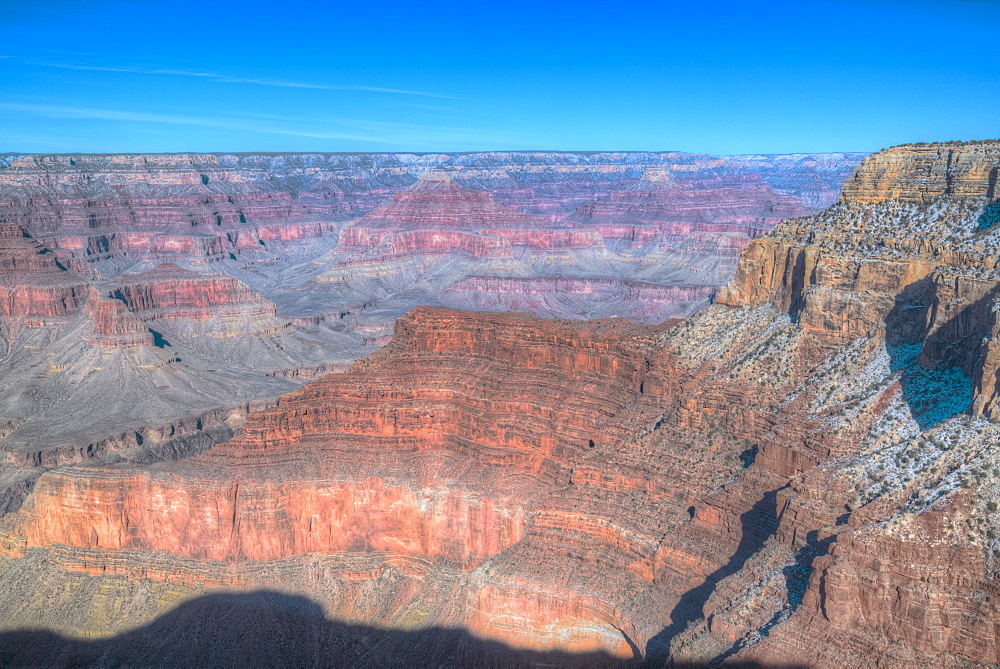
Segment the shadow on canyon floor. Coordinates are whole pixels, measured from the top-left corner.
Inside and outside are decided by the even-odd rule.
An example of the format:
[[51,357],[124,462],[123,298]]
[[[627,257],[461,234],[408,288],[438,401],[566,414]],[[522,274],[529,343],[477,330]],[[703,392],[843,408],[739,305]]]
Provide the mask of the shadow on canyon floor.
[[264,667],[621,667],[630,664],[603,653],[532,652],[512,648],[501,643],[477,639],[461,629],[431,629],[413,632],[382,629],[327,620],[320,606],[307,598],[268,591],[245,593],[207,595],[185,603],[146,626],[115,637],[93,641],[70,639],[45,631],[19,631],[0,634],[0,666],[11,666]]
[[890,357],[890,370],[899,373],[902,393],[921,429],[927,429],[950,417],[968,410],[972,402],[974,382],[969,373],[976,362],[980,340],[989,333],[984,327],[983,314],[988,311],[996,292],[992,291],[963,309],[929,334],[929,310],[935,310],[934,280],[929,276],[909,284],[896,298],[895,305],[886,317],[886,349]]
[[[982,213],[977,220],[977,230],[982,231],[990,228],[1000,222],[1000,200],[994,200],[985,206]],[[995,189],[996,185],[1000,180],[998,177],[998,168],[992,168],[990,176],[991,181],[994,185],[991,190]],[[990,192],[987,197],[991,198],[994,197],[994,193]]]
[[[812,565],[816,557],[827,555],[836,538],[832,536],[820,541],[817,530],[812,530],[807,533],[806,544],[795,553],[795,563],[782,569],[786,580],[787,604],[773,615],[758,631],[759,638],[766,637],[772,628],[789,618],[802,602],[813,570]],[[721,665],[728,659],[751,645],[745,637],[735,643],[726,651],[713,659],[712,665]]]
[[676,636],[684,631],[690,623],[703,618],[704,607],[719,581],[738,572],[751,557],[762,549],[767,539],[773,535],[777,528],[777,490],[767,492],[750,510],[740,516],[742,534],[740,543],[727,563],[708,576],[702,584],[684,593],[670,614],[671,624],[648,641],[646,652],[648,666],[661,666],[668,658],[671,643]]
[[[556,651],[542,652],[516,649],[498,642],[477,639],[464,630],[435,628],[418,631],[388,630],[327,620],[320,606],[306,598],[269,591],[208,595],[187,602],[144,627],[114,637],[93,641],[70,639],[45,631],[19,631],[0,634],[0,666],[76,667],[81,666],[207,667],[477,667],[635,667],[635,660],[622,660],[600,652],[577,654]],[[674,667],[693,667],[702,665],[678,664]]]

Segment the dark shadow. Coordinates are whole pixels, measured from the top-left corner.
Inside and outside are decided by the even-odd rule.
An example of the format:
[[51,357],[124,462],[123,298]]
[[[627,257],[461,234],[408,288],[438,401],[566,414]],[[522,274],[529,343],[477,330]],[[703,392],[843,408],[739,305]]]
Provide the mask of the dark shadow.
[[464,630],[438,628],[416,631],[389,630],[328,620],[319,605],[303,597],[265,591],[247,593],[208,595],[188,602],[144,627],[109,639],[91,641],[68,639],[46,631],[23,631],[0,634],[0,665],[60,667],[81,666],[204,667],[508,667],[625,667],[635,663],[602,653],[537,652],[513,648],[502,643],[477,639]]
[[671,624],[648,641],[646,652],[647,666],[661,666],[668,660],[673,639],[687,628],[689,624],[704,617],[704,607],[719,581],[738,572],[751,557],[762,549],[766,540],[774,534],[778,524],[776,490],[767,492],[750,510],[740,515],[742,535],[738,547],[726,564],[708,576],[702,584],[684,593],[670,614]]
[[149,330],[153,337],[154,346],[160,348],[171,347],[171,344],[165,339],[161,333],[157,331],[150,328]]
[[759,451],[758,446],[755,442],[752,446],[746,449],[739,454],[739,458],[744,468],[749,468],[754,463]]
[[988,200],[995,200],[985,207],[984,211],[978,219],[977,230],[985,230],[990,228],[1000,221],[1000,199],[996,199],[998,194],[997,190],[1000,185],[1000,167],[993,167],[990,171],[987,181],[989,185],[986,195]]
[[[46,256],[47,257],[51,255],[53,262],[57,268],[63,271],[68,271],[67,267],[64,265],[51,249],[44,247],[38,251],[38,255]],[[27,233],[23,233],[23,236],[27,238],[32,239]]]
[[790,292],[791,297],[788,312],[793,323],[798,322],[799,315],[805,306],[806,287],[812,282],[812,278],[806,276],[806,254],[802,252],[797,255],[792,272]]
[[[1000,200],[996,200],[985,207],[983,213],[977,218],[977,230],[981,231],[992,228],[998,222],[1000,222]],[[997,170],[994,167],[994,172]]]
[[[66,638],[48,631],[19,631],[0,634],[0,667],[115,667],[126,666],[153,667],[326,667],[377,668],[390,667],[423,668],[554,668],[563,667],[624,668],[647,664],[638,658],[625,660],[600,652],[574,654],[561,651],[534,651],[514,648],[499,642],[478,639],[462,629],[434,628],[416,631],[391,630],[327,620],[320,606],[307,598],[269,591],[207,595],[185,603],[146,626],[117,636],[93,641]],[[701,663],[670,663],[671,668],[688,669],[710,666]],[[770,665],[751,663],[726,663],[730,667],[762,668]]]
[[0,518],[9,513],[17,512],[32,491],[37,480],[40,474],[36,473],[25,473],[20,479],[10,483],[0,488]]
[[979,359],[981,342],[989,333],[989,319],[987,315],[998,291],[994,289],[956,314],[932,333],[928,334],[934,314],[939,307],[932,277],[928,276],[907,286],[896,298],[895,305],[886,317],[886,345],[892,372],[899,372],[902,394],[921,429],[927,429],[950,417],[968,410],[972,402],[974,385],[972,375]]
[[[796,553],[794,564],[783,568],[783,574],[786,580],[787,606],[778,611],[759,631],[760,637],[766,637],[772,628],[792,615],[802,602],[813,571],[812,564],[816,557],[827,555],[837,537],[831,536],[821,541],[818,540],[818,530],[812,530],[807,535],[807,543]],[[712,660],[711,665],[720,665],[746,647],[744,640],[740,640],[725,652]]]

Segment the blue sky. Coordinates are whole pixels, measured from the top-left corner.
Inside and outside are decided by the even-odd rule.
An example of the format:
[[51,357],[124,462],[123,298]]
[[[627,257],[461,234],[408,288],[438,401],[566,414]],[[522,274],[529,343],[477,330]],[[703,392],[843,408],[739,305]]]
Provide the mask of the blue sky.
[[423,1],[262,3],[254,1],[112,0],[0,0],[0,152],[344,151],[609,150],[674,150],[714,153],[869,151],[905,142],[1000,138],[1000,0],[818,0],[738,2],[488,2]]

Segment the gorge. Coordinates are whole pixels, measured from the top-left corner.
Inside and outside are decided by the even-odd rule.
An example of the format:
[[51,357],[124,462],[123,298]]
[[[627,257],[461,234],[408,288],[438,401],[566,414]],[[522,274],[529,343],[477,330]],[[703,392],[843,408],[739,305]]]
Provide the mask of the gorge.
[[3,371],[0,486],[0,656],[6,664],[195,664],[208,658],[338,666],[872,665],[963,666],[1000,663],[997,572],[1000,557],[997,311],[1000,141],[902,145],[872,154],[719,157],[672,154],[10,156],[0,159],[0,367]]

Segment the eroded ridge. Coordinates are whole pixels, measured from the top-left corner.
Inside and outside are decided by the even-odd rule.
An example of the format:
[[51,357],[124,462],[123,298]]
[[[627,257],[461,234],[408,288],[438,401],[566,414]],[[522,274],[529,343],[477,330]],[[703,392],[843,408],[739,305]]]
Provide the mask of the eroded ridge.
[[[891,148],[867,159],[837,205],[816,216],[788,220],[749,244],[716,304],[682,321],[647,327],[616,318],[579,322],[421,307],[398,321],[390,344],[341,374],[331,374],[283,397],[278,405],[250,415],[240,436],[190,458],[160,464],[61,468],[44,473],[20,509],[3,519],[6,602],[32,601],[18,569],[41,568],[45,594],[60,593],[69,611],[86,610],[92,590],[61,587],[81,573],[115,595],[116,611],[128,611],[143,587],[171,583],[176,601],[218,585],[243,589],[274,587],[310,594],[328,617],[406,629],[456,627],[522,647],[643,655],[648,663],[737,661],[822,666],[883,662],[906,665],[996,663],[1000,482],[994,349],[997,231],[991,222],[996,195],[997,142]],[[137,617],[116,613],[112,630],[156,615],[147,608]],[[89,622],[76,613],[61,625],[82,634]],[[21,606],[23,620],[45,621],[44,609]]]

